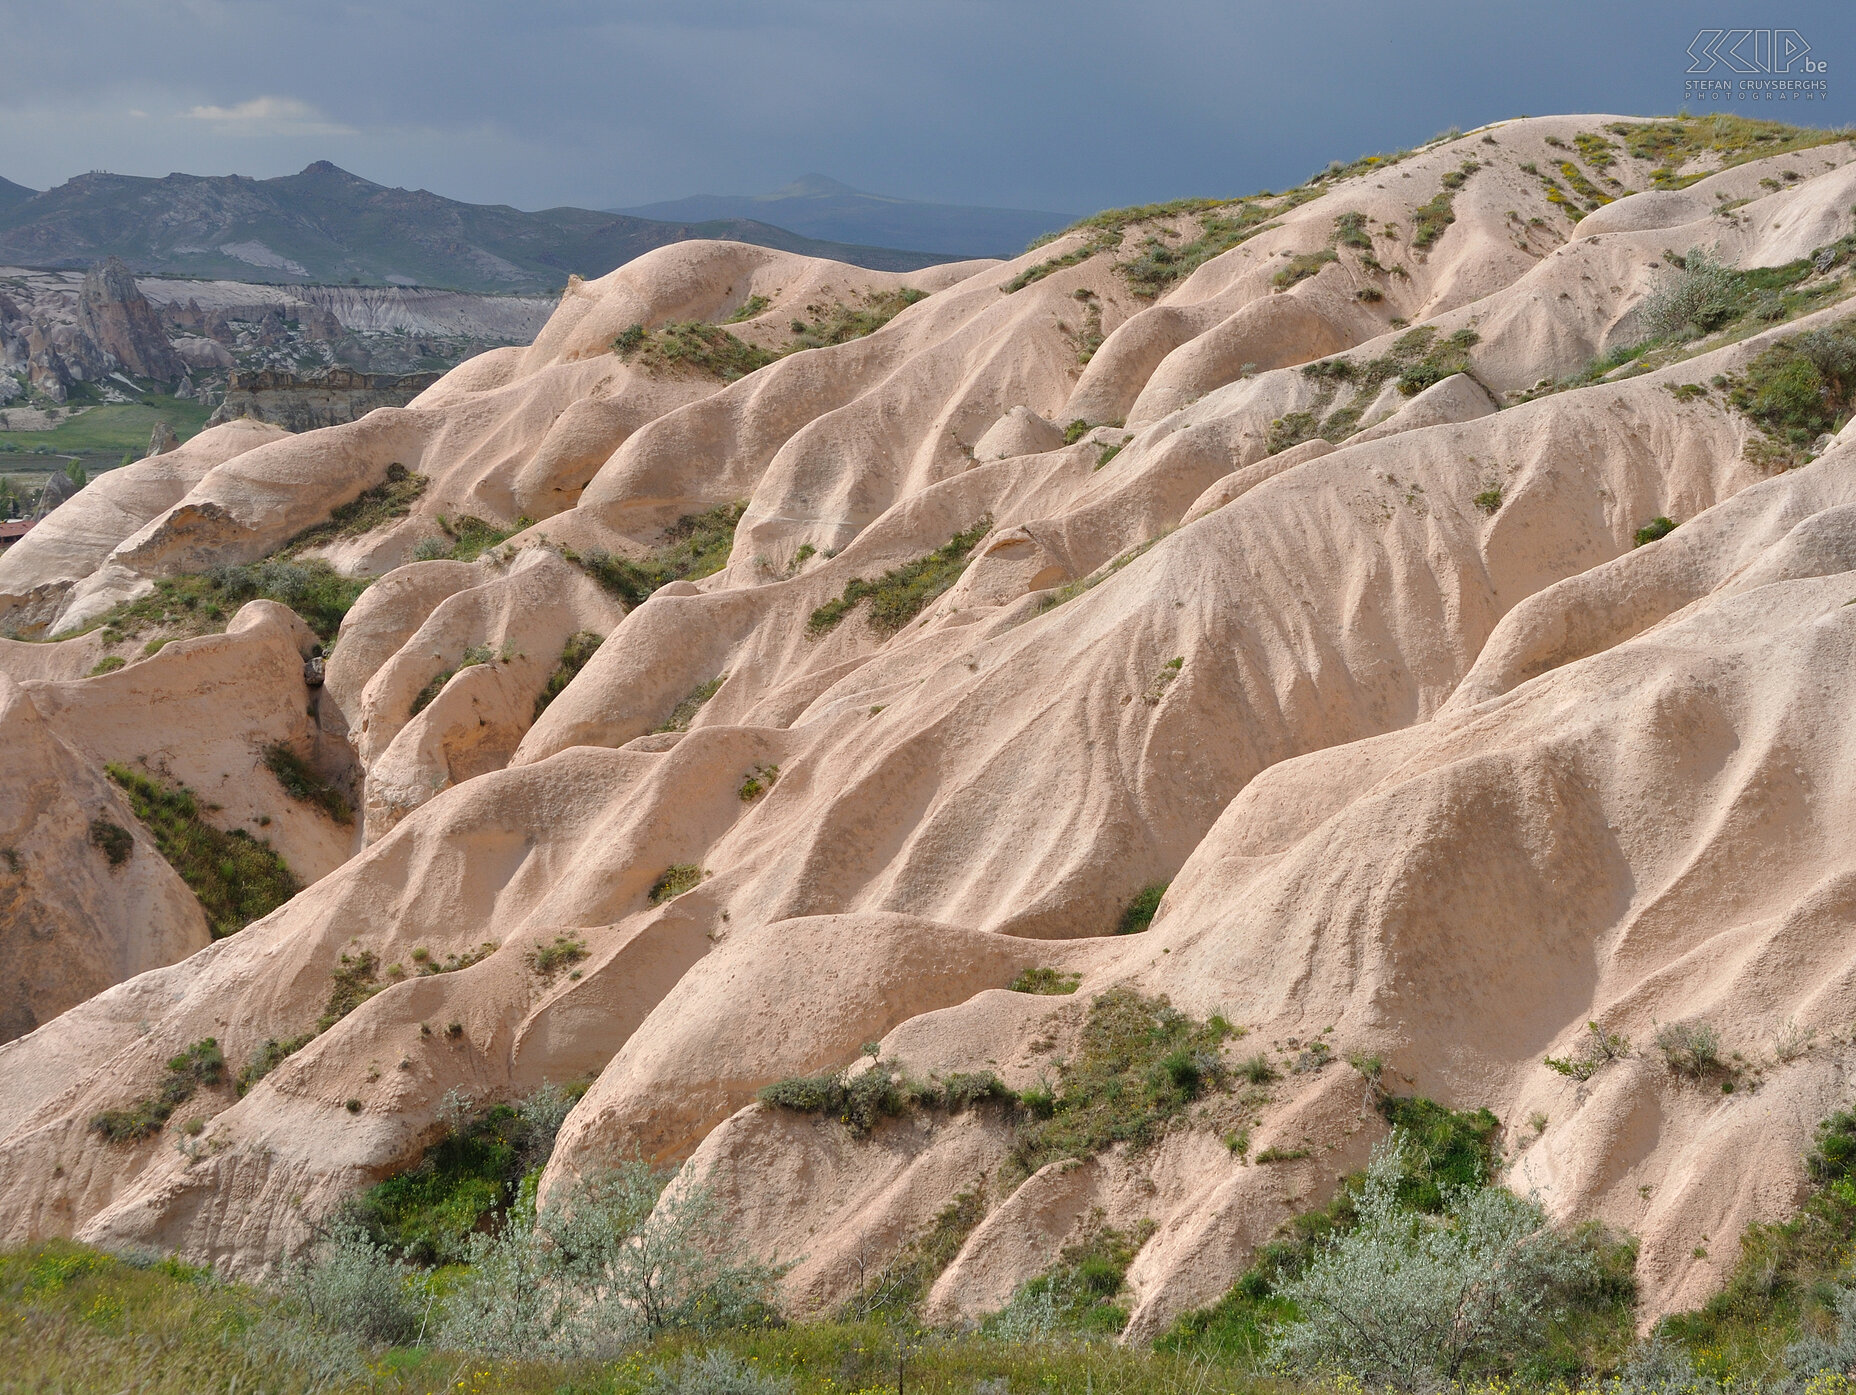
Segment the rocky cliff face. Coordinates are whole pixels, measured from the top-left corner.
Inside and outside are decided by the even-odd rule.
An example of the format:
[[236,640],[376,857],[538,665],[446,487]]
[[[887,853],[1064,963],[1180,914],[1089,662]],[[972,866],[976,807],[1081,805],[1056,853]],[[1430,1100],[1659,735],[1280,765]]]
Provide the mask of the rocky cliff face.
[[396,375],[363,373],[335,367],[306,377],[280,371],[234,372],[229,377],[224,400],[208,421],[209,426],[248,417],[295,433],[352,422],[379,408],[404,406],[441,377],[436,373]]
[[[1016,259],[893,276],[732,243],[680,243],[569,289],[534,345],[474,357],[404,407],[293,437],[237,422],[83,493],[0,559],[0,613],[72,639],[0,648],[0,668],[70,749],[159,678],[164,739],[252,810],[263,779],[220,732],[247,650],[195,639],[86,679],[112,610],[180,575],[319,557],[374,581],[343,621],[314,720],[363,770],[364,847],[262,922],[59,1014],[0,1051],[0,1239],[69,1234],[261,1270],[359,1187],[417,1163],[454,1088],[485,1102],[592,1076],[548,1167],[542,1194],[633,1151],[707,1179],[745,1245],[786,1260],[789,1307],[827,1311],[967,1194],[987,1210],[929,1298],[937,1318],[994,1307],[1099,1219],[1146,1238],[1128,1274],[1137,1337],[1218,1296],[1283,1220],[1323,1199],[1384,1131],[1370,1088],[1497,1112],[1512,1177],[1562,1217],[1595,1217],[1637,1234],[1646,1315],[1697,1302],[1718,1284],[1741,1228],[1792,1207],[1805,1144],[1856,1068],[1856,827],[1847,678],[1856,650],[1856,432],[1841,378],[1773,417],[1750,386],[1808,330],[1836,376],[1856,335],[1856,149],[1843,140],[1723,167],[1710,147],[1674,189],[1621,117],[1518,120],[1212,210],[1100,220]],[[782,1077],[851,1068],[871,1041],[892,1069],[1071,1094],[1098,1013],[1158,1001],[1241,1030],[1188,1061],[1197,1098],[1134,1136],[1052,1139],[998,1105],[921,1102],[866,1131],[755,1099]],[[203,1095],[200,1149],[102,1140],[88,1120],[158,1090],[168,1058],[209,1034],[239,1063],[276,1037],[312,1039],[245,1094]],[[1760,274],[1736,320],[1626,361],[1690,246]],[[1719,1034],[1723,1077],[1673,1070],[1652,1042],[1672,1022]],[[248,729],[304,711],[282,636]],[[908,301],[862,337],[794,339],[793,320]],[[327,1005],[365,962],[377,991],[341,1017]],[[463,561],[461,515],[504,540]],[[252,646],[287,617],[241,613],[236,639]],[[1591,1021],[1635,1048],[1586,1060]],[[582,956],[565,975],[540,967],[563,941]]]
[[185,375],[186,366],[172,348],[157,315],[137,287],[135,279],[121,259],[112,256],[86,273],[78,298],[78,322],[94,344],[128,374],[171,382]]

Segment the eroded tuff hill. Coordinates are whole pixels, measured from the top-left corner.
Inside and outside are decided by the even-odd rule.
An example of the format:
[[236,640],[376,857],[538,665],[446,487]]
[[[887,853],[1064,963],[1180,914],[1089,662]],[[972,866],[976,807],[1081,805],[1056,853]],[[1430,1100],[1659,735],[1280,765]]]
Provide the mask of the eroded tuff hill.
[[[534,346],[481,355],[404,408],[295,438],[235,422],[90,486],[0,560],[0,612],[23,640],[0,644],[8,1022],[43,1024],[0,1050],[0,1183],[6,1240],[60,1233],[261,1269],[355,1189],[417,1161],[453,1088],[483,1101],[590,1074],[543,1189],[625,1152],[693,1163],[761,1254],[805,1257],[784,1282],[795,1310],[829,1305],[976,1187],[987,1210],[929,1296],[934,1317],[983,1312],[1047,1265],[1088,1216],[1155,1225],[1129,1272],[1137,1336],[1220,1294],[1271,1230],[1360,1163],[1384,1126],[1348,1056],[1381,1058],[1380,1087],[1498,1113],[1517,1186],[1641,1236],[1640,1276],[1651,1312],[1704,1297],[1746,1222],[1786,1212],[1811,1124],[1843,1099],[1856,916],[1847,690],[1856,631],[1856,438],[1845,428],[1856,149],[1747,126],[1576,116],[1516,121],[1337,171],[1288,194],[1105,215],[1018,259],[888,275],[727,242],[682,243],[570,288]],[[1094,1014],[1133,992],[1248,1031],[1191,1068],[1205,1088],[1144,1147],[1036,1132],[1001,1107],[919,1104],[869,1130],[754,1101],[769,1082],[855,1063],[865,1042],[917,1078],[983,1075],[1073,1092]],[[199,791],[206,823],[268,838],[308,889],[217,943],[106,762]],[[175,1054],[211,1035],[249,1086],[196,1092],[200,1132],[112,1142],[91,1121],[156,1095]],[[266,753],[281,745],[357,802],[354,824],[286,794]],[[1672,1021],[1719,1032],[1722,1072],[1689,1079],[1648,1045]],[[1542,1061],[1587,1057],[1588,1020],[1639,1049],[1567,1075]],[[315,690],[302,665],[364,578]],[[1128,904],[1163,883],[1151,929],[1117,936]],[[1706,283],[1686,324],[1668,327],[1669,287]],[[96,819],[127,829],[135,848],[114,865]],[[1255,1050],[1272,1066],[1249,1085],[1230,1066]]]

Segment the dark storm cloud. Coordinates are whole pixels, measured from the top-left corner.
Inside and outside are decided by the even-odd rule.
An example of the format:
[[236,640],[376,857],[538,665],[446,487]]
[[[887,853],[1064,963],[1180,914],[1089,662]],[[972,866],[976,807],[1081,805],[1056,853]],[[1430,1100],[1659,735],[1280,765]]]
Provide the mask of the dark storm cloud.
[[1329,160],[1420,141],[1445,127],[1550,111],[1663,112],[1681,105],[1688,44],[1702,24],[1795,28],[1829,66],[1830,100],[1759,110],[1812,124],[1846,124],[1856,112],[1856,12],[1845,2],[1712,9],[1688,3],[1408,3],[1047,3],[1043,0],[769,0],[765,3],[619,3],[380,0],[368,5],[257,0],[0,0],[7,81],[0,88],[0,175],[42,188],[90,167],[129,173],[284,173],[325,157],[372,179],[522,207],[631,204],[703,191],[753,193],[815,169],[864,188],[922,198],[1071,210],[1296,182]]

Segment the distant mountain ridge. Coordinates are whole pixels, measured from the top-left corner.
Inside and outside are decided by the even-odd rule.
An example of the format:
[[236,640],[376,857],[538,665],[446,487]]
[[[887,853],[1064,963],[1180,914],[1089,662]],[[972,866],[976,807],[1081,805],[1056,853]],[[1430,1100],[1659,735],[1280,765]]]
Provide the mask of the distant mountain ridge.
[[477,205],[374,183],[320,160],[296,174],[269,179],[173,174],[160,178],[88,173],[42,193],[0,180],[0,263],[50,268],[87,266],[115,254],[138,273],[256,281],[423,285],[489,293],[537,292],[564,286],[568,275],[599,276],[655,247],[697,238],[736,240],[884,270],[908,271],[949,260],[947,255],[826,241],[747,218],[664,221],[570,207],[524,212],[505,205]]
[[771,193],[754,195],[704,195],[615,210],[633,216],[670,220],[747,218],[772,222],[805,235],[887,247],[920,249],[953,255],[1014,257],[1031,241],[1074,222],[1076,215],[1048,211],[941,204],[867,193],[812,172]]

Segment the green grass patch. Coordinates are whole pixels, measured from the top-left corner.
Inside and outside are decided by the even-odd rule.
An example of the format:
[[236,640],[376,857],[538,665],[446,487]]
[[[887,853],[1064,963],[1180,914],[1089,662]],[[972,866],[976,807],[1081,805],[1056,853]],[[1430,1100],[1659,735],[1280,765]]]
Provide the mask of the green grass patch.
[[1326,265],[1338,263],[1338,254],[1332,246],[1320,248],[1292,257],[1283,268],[1275,273],[1270,280],[1276,289],[1286,289],[1305,279],[1314,278]]
[[201,431],[212,410],[195,402],[150,393],[136,403],[93,405],[49,430],[0,432],[0,453],[27,453],[42,450],[57,454],[109,458],[112,464],[126,451],[137,460],[147,451],[156,424],[165,421],[183,442]]
[[576,936],[557,934],[551,942],[531,948],[525,956],[525,961],[538,976],[550,979],[561,970],[582,962],[588,957],[588,951],[584,940]]
[[209,1037],[195,1042],[167,1062],[167,1073],[158,1091],[126,1109],[104,1111],[91,1118],[90,1127],[111,1142],[133,1142],[149,1137],[161,1130],[175,1111],[190,1099],[201,1086],[217,1086],[224,1081],[224,1059],[215,1039]]
[[[1851,139],[1851,131],[1802,127],[1722,113],[1701,117],[1679,117],[1646,122],[1617,122],[1605,128],[1622,139],[1630,156],[1653,163],[1652,182],[1656,188],[1681,188],[1713,172],[1769,156],[1790,153]],[[1685,174],[1687,164],[1707,158],[1708,168]]]
[[772,302],[768,297],[758,294],[753,294],[723,323],[733,324],[753,319],[769,308]]
[[1155,538],[1139,545],[1117,556],[1104,566],[1086,576],[1046,592],[1040,600],[1038,614],[1044,614],[1081,595],[1108,580],[1156,544],[1161,538]]
[[1097,235],[1071,251],[1035,264],[1020,273],[1001,287],[1003,293],[1012,294],[1058,271],[1081,264],[1096,255],[1113,250],[1119,239],[1115,237]]
[[1019,1287],[1006,1309],[982,1325],[1003,1333],[1015,1330],[1017,1310],[1043,1308],[1054,1320],[1054,1332],[1088,1338],[1113,1338],[1125,1327],[1130,1313],[1119,1299],[1126,1289],[1125,1275],[1136,1254],[1155,1230],[1154,1222],[1144,1221],[1128,1232],[1105,1224],[1098,1208],[1082,1237],[1065,1245],[1052,1269]]
[[915,1319],[929,1291],[987,1212],[985,1189],[976,1185],[956,1195],[922,1233],[911,1238],[872,1280],[860,1281],[860,1294],[841,1305],[840,1318],[850,1323],[879,1318],[908,1321]]
[[807,306],[809,318],[792,320],[790,327],[793,339],[774,356],[781,357],[803,350],[840,344],[874,333],[910,306],[926,298],[927,293],[913,288],[903,287],[892,291],[868,291],[854,304],[835,302],[826,306]]
[[268,599],[285,605],[297,613],[325,643],[332,642],[343,618],[371,581],[341,576],[324,562],[313,560],[268,560],[250,564],[218,566],[202,573],[159,579],[152,594],[120,604],[87,625],[83,632],[108,627],[130,637],[155,629],[164,630],[163,640],[223,632],[235,612],[249,600]]
[[682,516],[665,530],[662,543],[643,558],[635,560],[595,549],[583,556],[569,551],[563,554],[604,587],[634,608],[663,586],[677,580],[697,580],[719,572],[727,564],[738,525],[748,506],[745,499]]
[[282,905],[301,888],[288,867],[266,841],[255,840],[241,830],[223,832],[205,822],[194,793],[183,786],[170,786],[121,764],[107,764],[107,773],[124,791],[134,813],[152,835],[158,849],[198,898],[214,938],[224,938]]
[[605,638],[591,631],[581,631],[569,636],[556,667],[535,700],[533,717],[538,720],[554,699],[560,695],[591,659]]
[[451,520],[440,514],[434,516],[443,536],[422,539],[414,550],[415,561],[450,560],[474,562],[485,552],[498,546],[530,523],[527,518],[519,518],[515,528],[505,528],[473,515],[463,515]]
[[1010,991],[1038,995],[1070,995],[1076,992],[1080,984],[1080,974],[1065,972],[1051,967],[1037,967],[1022,971],[1009,986]]
[[290,798],[314,805],[336,823],[346,826],[353,823],[353,808],[343,793],[325,781],[300,757],[285,744],[275,743],[266,748],[263,761]]
[[411,472],[403,465],[396,462],[389,465],[383,482],[364,491],[354,499],[332,511],[329,519],[297,535],[278,555],[291,556],[307,548],[329,544],[344,538],[361,536],[409,514],[414,503],[424,494],[429,482],[426,476]]
[[805,630],[807,639],[822,638],[867,599],[870,603],[868,615],[871,627],[881,635],[890,636],[904,627],[932,601],[947,591],[964,571],[971,552],[992,527],[989,514],[933,552],[888,571],[872,582],[857,577],[847,582],[841,595],[812,611]]
[[0,1353],[10,1382],[30,1391],[135,1391],[137,1395],[373,1393],[384,1395],[660,1395],[699,1388],[678,1383],[680,1359],[707,1351],[726,1352],[759,1381],[791,1380],[794,1395],[844,1395],[844,1391],[894,1389],[899,1365],[913,1395],[970,1395],[974,1392],[1092,1391],[1099,1395],[1254,1395],[1258,1384],[1250,1374],[1190,1357],[1098,1342],[993,1340],[977,1335],[924,1338],[894,1307],[863,1323],[796,1323],[709,1334],[673,1332],[616,1360],[505,1360],[421,1347],[370,1347],[365,1364],[332,1375],[318,1361],[335,1345],[302,1309],[264,1289],[220,1281],[179,1261],[123,1258],[61,1240],[0,1253]]
[[1819,1123],[1815,1147],[1805,1161],[1814,1191],[1788,1221],[1750,1225],[1740,1238],[1740,1255],[1723,1289],[1698,1310],[1664,1317],[1657,1331],[1687,1349],[1703,1373],[1749,1386],[1783,1376],[1784,1348],[1809,1332],[1826,1332],[1832,1327],[1837,1293],[1856,1255],[1856,1114],[1840,1110]]
[[710,376],[729,383],[773,362],[779,355],[747,343],[720,326],[700,321],[670,321],[650,331],[636,324],[621,333],[613,343],[613,351],[630,364],[649,372],[669,371]]
[[1050,1162],[1066,1158],[1086,1158],[1119,1142],[1138,1148],[1153,1144],[1205,1092],[1223,1087],[1229,1074],[1221,1056],[1222,1043],[1237,1030],[1218,1016],[1201,1023],[1174,1009],[1165,997],[1148,997],[1127,988],[1114,988],[1093,1000],[1073,1058],[1059,1065],[1057,1082],[1047,1095],[1029,1091],[1020,1096],[1030,1115],[1019,1127],[1008,1165],[1015,1176],[1028,1176]]
[[1848,422],[1856,397],[1856,319],[1848,319],[1785,338],[1762,351],[1729,384],[1728,401],[1767,435],[1773,452],[1784,456],[1783,464],[1800,463],[1803,451],[1823,434],[1837,432]]
[[[790,341],[773,350],[747,343],[720,326],[700,321],[671,321],[651,331],[636,323],[617,336],[611,348],[629,363],[647,371],[703,374],[729,383],[796,352],[848,342],[875,332],[912,304],[926,298],[926,292],[904,286],[892,291],[869,291],[854,303],[836,302],[806,307],[809,318],[793,318],[790,323]],[[771,302],[755,295],[727,323],[736,323],[761,313]]]

